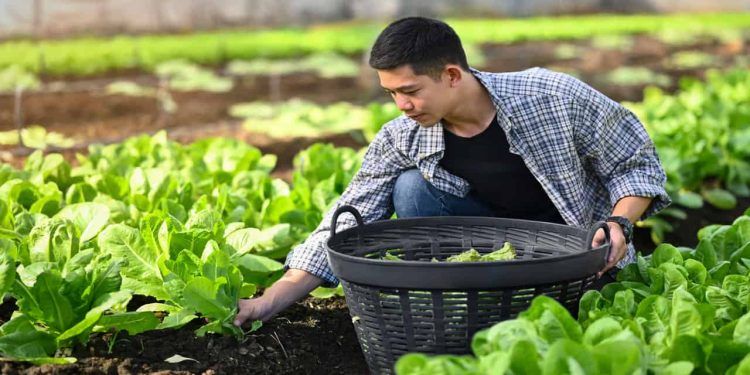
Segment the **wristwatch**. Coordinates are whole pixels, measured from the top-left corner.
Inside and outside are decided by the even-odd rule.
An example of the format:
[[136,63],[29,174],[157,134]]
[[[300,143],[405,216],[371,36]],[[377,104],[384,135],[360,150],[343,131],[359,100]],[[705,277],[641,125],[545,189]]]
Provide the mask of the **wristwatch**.
[[623,216],[610,216],[604,221],[609,222],[613,222],[619,224],[622,229],[623,233],[625,237],[626,244],[628,244],[632,241],[633,223],[627,218]]

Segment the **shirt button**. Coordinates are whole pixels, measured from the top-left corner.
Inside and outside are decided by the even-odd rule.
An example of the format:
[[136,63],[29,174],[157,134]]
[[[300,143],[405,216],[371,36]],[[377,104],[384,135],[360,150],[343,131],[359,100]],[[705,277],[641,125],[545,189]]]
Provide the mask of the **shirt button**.
[[430,178],[430,176],[425,172],[422,173],[422,174],[424,178],[424,179],[429,180]]

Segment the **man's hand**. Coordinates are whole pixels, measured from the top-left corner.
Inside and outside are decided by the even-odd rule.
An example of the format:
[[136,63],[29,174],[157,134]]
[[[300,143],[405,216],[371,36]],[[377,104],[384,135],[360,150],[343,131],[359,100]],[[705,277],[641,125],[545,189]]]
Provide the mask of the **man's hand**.
[[278,280],[270,287],[265,292],[261,297],[250,299],[243,299],[238,302],[239,311],[234,321],[235,326],[240,326],[248,320],[259,320],[266,321],[285,309],[292,304],[308,295],[313,290],[322,284],[323,280],[303,270],[297,269],[289,269],[282,278]]
[[[623,231],[619,224],[612,222],[606,222],[610,230],[611,247],[610,254],[604,269],[597,273],[597,277],[601,277],[604,273],[612,268],[621,260],[625,257],[627,250],[627,245]],[[592,243],[592,247],[595,248],[603,245],[606,241],[605,233],[603,229],[599,229],[594,236]]]
[[[633,223],[640,219],[654,198],[650,197],[631,196],[627,196],[618,200],[613,209],[611,215],[625,217]],[[618,262],[624,258],[627,252],[627,246],[626,241],[622,227],[618,224],[614,222],[607,222],[610,230],[611,240],[611,247],[610,254],[604,269],[596,274],[600,277],[607,271],[614,267]],[[606,240],[603,229],[599,229],[596,233],[592,242],[592,247],[597,247],[602,245]]]
[[272,313],[273,310],[269,300],[259,297],[258,298],[248,299],[243,299],[238,302],[239,311],[234,321],[234,326],[240,326],[247,321],[260,320],[264,322],[269,320],[273,316]]

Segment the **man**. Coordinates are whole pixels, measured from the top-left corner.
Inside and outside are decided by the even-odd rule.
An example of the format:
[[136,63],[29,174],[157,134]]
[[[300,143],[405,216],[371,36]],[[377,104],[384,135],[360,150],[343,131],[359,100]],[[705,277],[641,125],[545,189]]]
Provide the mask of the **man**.
[[[377,71],[381,85],[405,114],[385,125],[368,148],[361,168],[337,203],[352,205],[360,211],[365,222],[389,218],[394,211],[400,217],[449,215],[498,216],[553,222],[586,227],[599,220],[607,220],[611,232],[612,250],[606,266],[599,275],[603,282],[613,281],[612,271],[633,261],[634,251],[630,238],[632,223],[665,207],[670,201],[663,187],[666,178],[651,141],[637,117],[617,103],[572,77],[538,68],[520,72],[498,74],[481,72],[469,68],[459,38],[448,25],[438,20],[414,17],[395,21],[381,33],[372,48],[370,64]],[[240,301],[235,325],[250,320],[267,320],[321,285],[334,286],[338,281],[330,271],[324,248],[334,207],[307,240],[287,256],[285,275],[258,298]],[[354,225],[352,217],[339,218],[341,229]],[[604,243],[604,233],[600,230],[595,237],[592,246]]]

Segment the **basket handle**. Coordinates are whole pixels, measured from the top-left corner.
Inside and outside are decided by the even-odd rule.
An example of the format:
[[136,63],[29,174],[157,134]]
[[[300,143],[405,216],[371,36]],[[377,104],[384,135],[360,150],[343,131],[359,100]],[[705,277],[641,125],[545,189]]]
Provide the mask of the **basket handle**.
[[609,246],[609,247],[605,257],[605,260],[609,258],[609,254],[611,250],[611,242],[610,231],[609,227],[606,222],[602,221],[597,221],[599,222],[594,223],[588,233],[586,241],[584,244],[585,251],[591,250],[591,244],[596,233],[599,229],[603,229],[605,234],[606,242]]
[[338,217],[343,213],[348,212],[354,216],[358,226],[364,225],[362,217],[358,210],[354,207],[350,205],[343,205],[336,210],[333,215],[331,224],[330,228],[330,235],[331,239],[335,235]]

